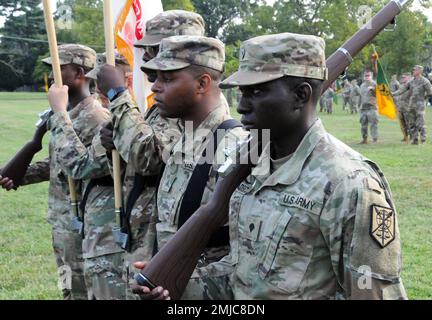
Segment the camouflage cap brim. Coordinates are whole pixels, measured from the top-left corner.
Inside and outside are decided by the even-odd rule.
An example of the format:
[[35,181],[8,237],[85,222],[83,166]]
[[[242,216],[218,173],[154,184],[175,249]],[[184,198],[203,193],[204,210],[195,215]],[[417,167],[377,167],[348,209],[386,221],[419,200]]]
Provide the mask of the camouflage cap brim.
[[173,71],[183,69],[191,65],[190,63],[183,61],[175,59],[172,59],[160,58],[157,57],[149,61],[142,66],[142,69],[147,70]]
[[229,77],[220,83],[219,86],[222,89],[227,89],[239,86],[247,86],[259,84],[268,82],[284,77],[284,74],[282,73],[277,74],[275,73],[270,74],[245,71],[237,71]]
[[148,46],[158,46],[162,40],[164,38],[168,36],[161,34],[157,34],[159,35],[146,35],[140,40],[134,43],[134,47],[140,48]]
[[85,77],[90,79],[97,80],[97,74],[99,70],[95,69],[92,69],[92,70],[88,72],[85,76]]
[[[52,61],[51,57],[47,57],[49,58],[45,58],[41,60],[44,63],[48,65],[52,65]],[[63,65],[69,64],[72,63],[68,61],[63,59],[59,58],[59,61],[60,65]]]

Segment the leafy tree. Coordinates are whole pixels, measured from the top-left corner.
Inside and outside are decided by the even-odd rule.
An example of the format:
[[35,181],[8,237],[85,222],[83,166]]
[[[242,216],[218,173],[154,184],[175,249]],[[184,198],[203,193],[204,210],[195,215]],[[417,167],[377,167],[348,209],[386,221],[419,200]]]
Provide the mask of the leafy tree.
[[193,4],[191,0],[162,0],[163,7],[165,11],[168,10],[178,10],[195,11],[194,5]]
[[[46,39],[42,8],[39,7],[41,1],[33,0],[27,0],[25,1],[2,1],[0,4],[2,15],[6,17],[5,25],[0,29],[1,38],[0,61],[0,69],[2,76],[0,79],[0,88],[11,90],[18,86],[29,85],[33,85],[32,73],[37,57],[45,51],[47,45],[43,41]],[[33,41],[26,40],[31,38]]]
[[206,32],[207,36],[216,38],[220,36],[227,24],[235,19],[240,17],[241,13],[247,10],[251,5],[255,5],[256,1],[238,0],[191,0],[197,12],[203,16],[206,24]]

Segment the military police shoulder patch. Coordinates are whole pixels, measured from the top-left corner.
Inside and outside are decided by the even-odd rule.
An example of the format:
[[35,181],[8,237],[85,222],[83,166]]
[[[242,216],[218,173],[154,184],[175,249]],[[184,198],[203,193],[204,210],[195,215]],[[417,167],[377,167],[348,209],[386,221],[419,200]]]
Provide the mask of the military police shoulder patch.
[[370,233],[373,239],[383,248],[389,245],[395,238],[395,213],[393,209],[376,205],[371,205],[371,226]]

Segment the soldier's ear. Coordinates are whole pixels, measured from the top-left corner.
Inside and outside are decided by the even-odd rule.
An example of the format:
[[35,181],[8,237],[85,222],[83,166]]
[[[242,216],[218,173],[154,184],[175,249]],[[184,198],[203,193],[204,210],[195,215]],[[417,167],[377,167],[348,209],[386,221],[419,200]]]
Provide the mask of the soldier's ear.
[[312,96],[313,92],[312,86],[307,82],[304,82],[302,83],[296,87],[295,92],[298,102],[301,103],[305,104],[308,103]]
[[86,73],[83,67],[79,66],[77,66],[76,71],[76,78],[78,79],[82,79],[84,78],[85,80],[85,75]]
[[206,73],[204,73],[198,78],[197,79],[198,86],[197,88],[197,92],[201,94],[205,93],[211,89],[212,83],[212,79],[210,75]]

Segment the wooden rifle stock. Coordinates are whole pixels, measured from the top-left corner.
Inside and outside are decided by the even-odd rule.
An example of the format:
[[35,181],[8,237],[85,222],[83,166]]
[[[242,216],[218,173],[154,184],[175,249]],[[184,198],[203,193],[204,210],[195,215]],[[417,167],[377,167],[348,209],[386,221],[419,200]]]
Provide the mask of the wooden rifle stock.
[[[206,246],[208,240],[213,232],[227,221],[229,201],[233,192],[247,176],[251,170],[249,165],[240,165],[224,179],[218,182],[210,202],[196,211],[191,217],[178,231],[175,235],[151,260],[144,270],[135,277],[138,284],[150,287],[161,286],[169,291],[171,299],[180,299],[200,256]],[[329,71],[329,75],[323,86],[323,93],[350,64],[355,56],[400,13],[407,0],[393,0],[385,7],[341,47],[326,60]]]
[[[163,247],[161,251],[153,257],[151,261],[144,271],[145,276],[137,279],[138,282],[152,287],[151,283],[155,283],[169,289],[171,299],[179,299],[181,296],[187,284],[201,254],[213,233],[228,220],[228,209],[230,197],[239,184],[250,174],[250,165],[241,165],[225,178],[220,180],[216,186],[212,197],[206,205],[199,208],[185,223],[178,231],[175,235],[175,241],[176,245],[171,241]],[[140,279],[149,281],[147,283],[140,281]]]
[[27,170],[35,154],[41,150],[42,150],[42,140],[44,136],[47,131],[47,122],[49,117],[52,113],[50,111],[46,111],[40,115],[41,117],[40,121],[36,124],[36,128],[37,127],[32,139],[24,145],[6,165],[2,169],[0,173],[4,177],[11,179],[14,183],[15,190],[19,185],[20,186]]

